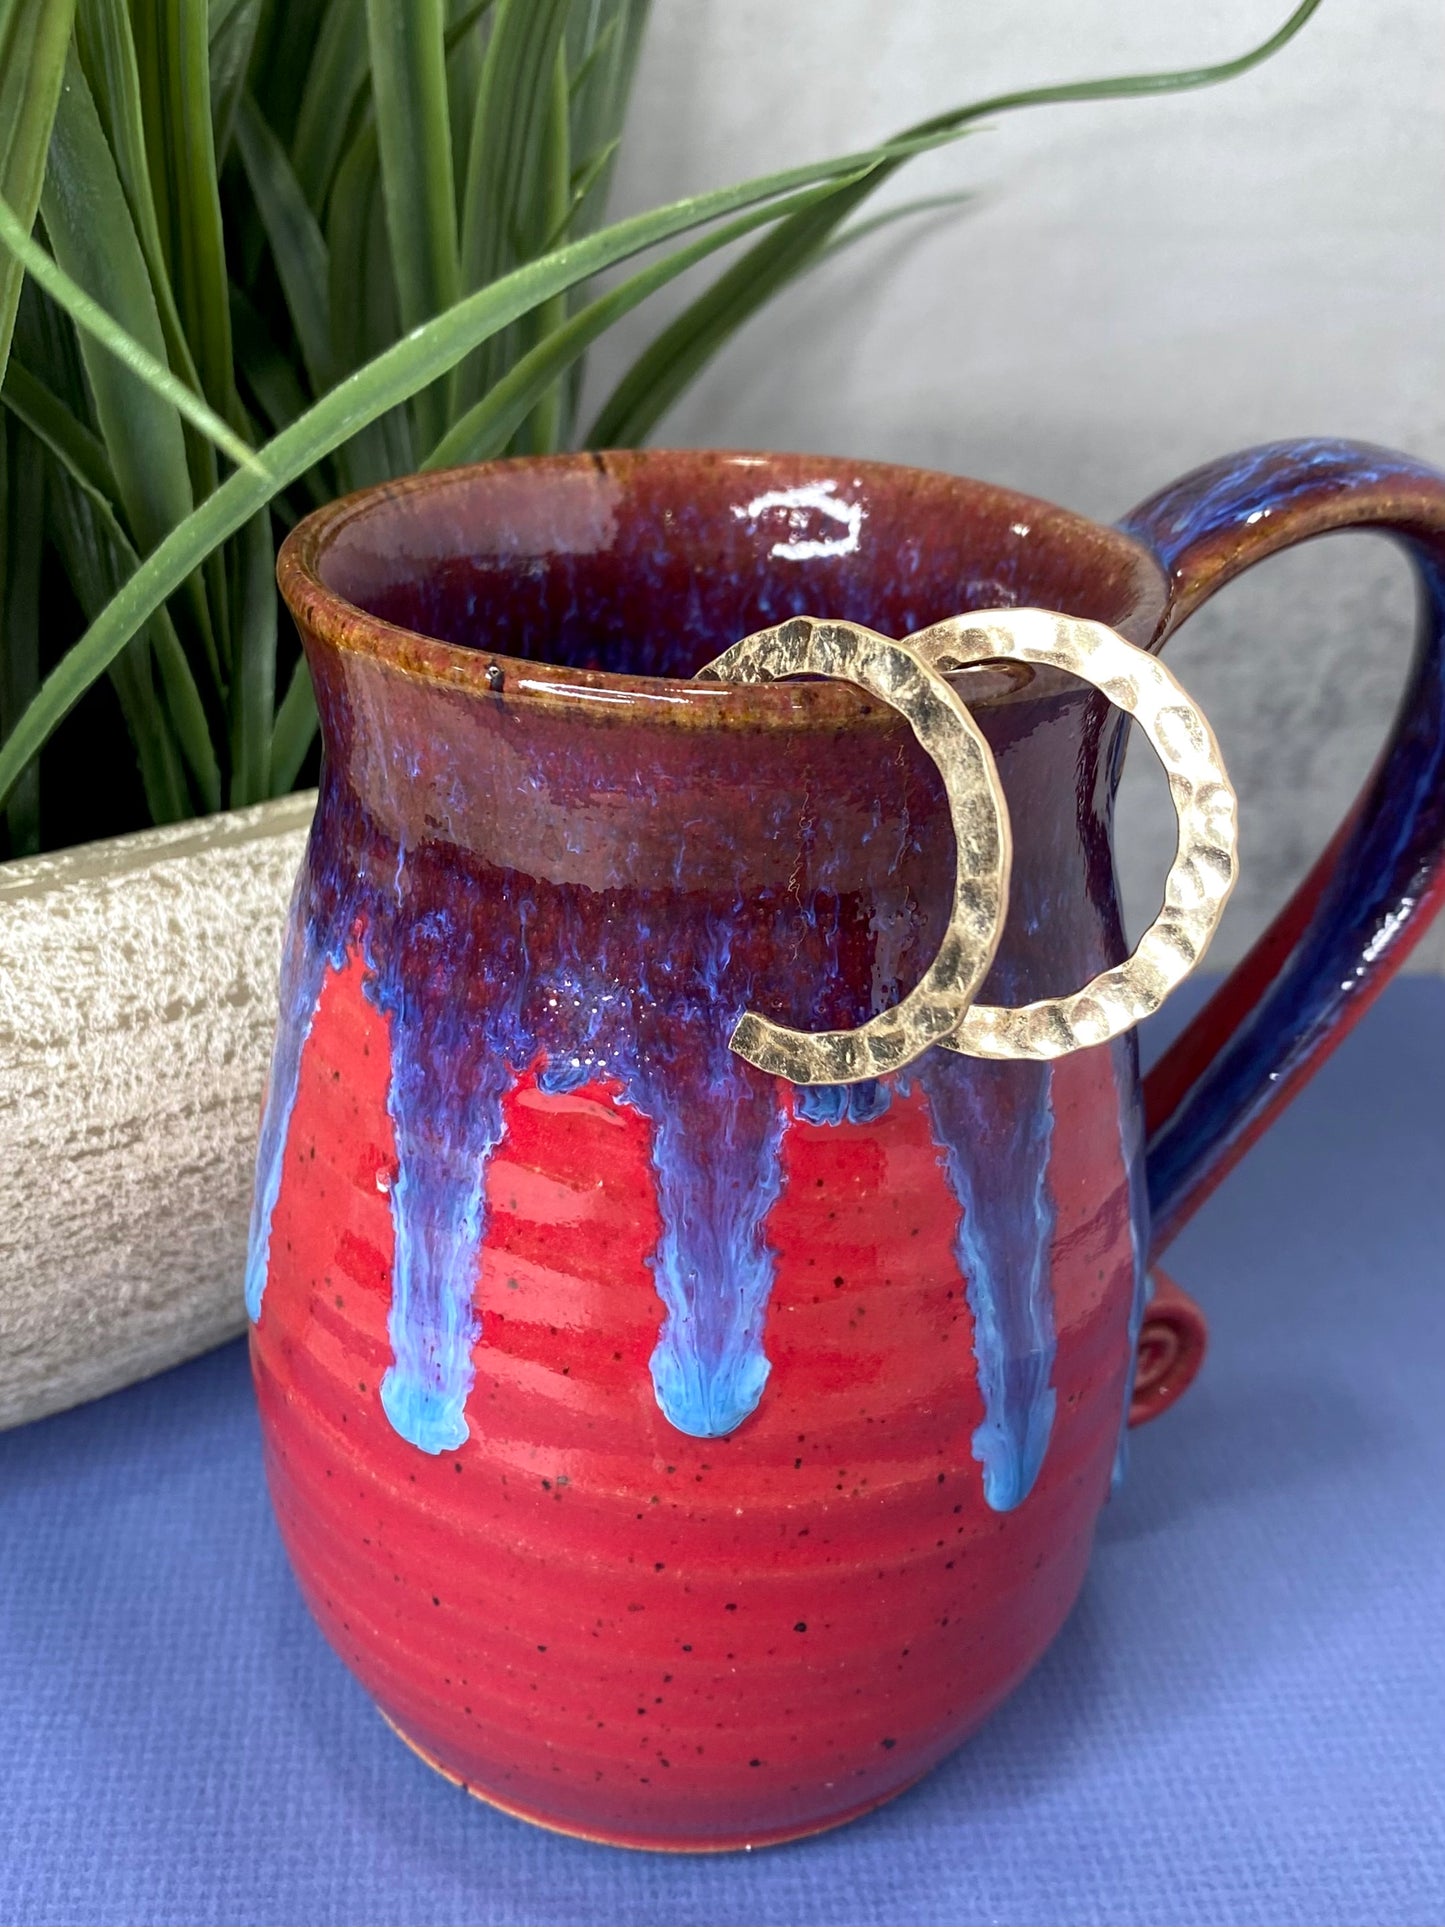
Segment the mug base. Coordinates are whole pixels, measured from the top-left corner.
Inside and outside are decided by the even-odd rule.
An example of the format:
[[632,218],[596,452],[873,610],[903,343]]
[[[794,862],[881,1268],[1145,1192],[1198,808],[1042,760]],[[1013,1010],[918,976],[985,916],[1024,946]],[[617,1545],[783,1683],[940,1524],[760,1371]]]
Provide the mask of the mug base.
[[918,1775],[890,1791],[825,1820],[725,1839],[662,1838],[601,1831],[566,1825],[481,1790],[452,1772],[405,1732],[387,1713],[378,1707],[379,1716],[402,1743],[428,1768],[481,1803],[542,1830],[597,1845],[643,1852],[682,1854],[722,1854],[783,1845],[834,1830],[865,1816],[911,1789],[925,1775]]

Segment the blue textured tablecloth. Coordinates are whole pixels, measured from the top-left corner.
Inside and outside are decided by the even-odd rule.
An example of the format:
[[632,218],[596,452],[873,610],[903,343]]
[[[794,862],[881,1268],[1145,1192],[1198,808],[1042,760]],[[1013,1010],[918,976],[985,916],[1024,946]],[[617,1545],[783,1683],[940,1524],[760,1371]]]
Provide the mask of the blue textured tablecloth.
[[479,1806],[428,1772],[392,1738],[313,1627],[292,1584],[267,1507],[244,1350],[238,1345],[85,1409],[0,1437],[0,1921],[19,1923],[864,1923],[1440,1923],[1445,1908],[1445,984],[1399,983],[1173,1250],[1170,1267],[1212,1313],[1214,1349],[1199,1383],[1176,1411],[1134,1439],[1130,1483],[1105,1516],[1083,1601],[1045,1662],[983,1733],[915,1791],[851,1829],[751,1857],[661,1858],[600,1849],[546,1835]]

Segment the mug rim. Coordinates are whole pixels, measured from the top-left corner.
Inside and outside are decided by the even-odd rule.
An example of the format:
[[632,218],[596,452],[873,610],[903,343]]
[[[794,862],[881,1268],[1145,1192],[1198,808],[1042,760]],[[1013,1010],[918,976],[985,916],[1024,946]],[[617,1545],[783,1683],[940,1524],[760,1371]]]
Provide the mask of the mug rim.
[[[415,496],[439,493],[467,478],[527,470],[624,476],[630,468],[683,469],[690,465],[818,469],[843,467],[884,486],[907,478],[958,491],[961,507],[969,497],[1071,530],[1078,540],[1106,547],[1133,572],[1136,582],[1128,616],[1114,625],[1131,640],[1150,648],[1161,633],[1169,599],[1167,580],[1150,550],[1123,529],[1004,485],[916,465],[801,452],[663,447],[506,457],[392,478],[348,493],[308,513],[285,535],[277,556],[276,581],[300,632],[340,655],[361,658],[414,680],[534,710],[588,711],[593,720],[692,727],[837,729],[870,721],[897,726],[898,713],[854,685],[836,681],[782,681],[748,684],[574,667],[434,637],[375,615],[331,586],[321,576],[325,557],[345,530]],[[1054,699],[1074,684],[1046,669],[1021,685],[1016,675],[984,664],[949,672],[948,681],[972,709]]]

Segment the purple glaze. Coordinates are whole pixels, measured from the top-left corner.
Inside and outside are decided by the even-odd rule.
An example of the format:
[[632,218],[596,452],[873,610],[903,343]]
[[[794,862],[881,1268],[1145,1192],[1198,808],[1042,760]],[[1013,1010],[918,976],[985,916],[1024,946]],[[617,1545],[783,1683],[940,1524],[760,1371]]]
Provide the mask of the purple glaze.
[[1417,651],[1387,755],[1379,762],[1331,866],[1314,876],[1212,1008],[1152,1076],[1148,1172],[1155,1254],[1160,1253],[1224,1174],[1357,1019],[1429,923],[1445,892],[1445,479],[1425,465],[1383,449],[1338,440],[1269,444],[1203,467],[1132,511],[1120,525],[1156,553],[1173,589],[1157,643],[1217,588],[1263,557],[1337,527],[1376,527],[1402,541],[1415,565],[1422,593]]
[[[1143,1113],[1139,1098],[1138,1039],[1132,1032],[1114,1040],[1110,1048],[1118,1104],[1121,1158],[1126,1174],[1130,1245],[1133,1259],[1133,1283],[1128,1322],[1128,1355],[1135,1358],[1144,1317],[1153,1290],[1148,1265],[1150,1224]],[[1121,1488],[1128,1465],[1128,1425],[1133,1396],[1133,1373],[1126,1380],[1111,1488],[1116,1493]]]
[[345,953],[345,932],[338,933],[312,899],[310,859],[304,860],[293,890],[280,970],[278,1023],[261,1124],[250,1218],[244,1290],[247,1313],[254,1322],[260,1315],[269,1266],[272,1219],[279,1195],[291,1117],[299,1085],[302,1058],[329,963],[339,968]]
[[[952,851],[938,776],[902,729],[669,728],[665,704],[716,705],[717,686],[652,684],[630,695],[577,682],[542,700],[522,688],[522,660],[679,674],[751,629],[797,611],[841,613],[897,635],[959,609],[1031,599],[1139,628],[1152,619],[1154,583],[1126,543],[1027,499],[982,491],[977,519],[957,513],[953,484],[896,470],[841,471],[825,489],[801,457],[756,463],[701,456],[682,490],[661,457],[495,469],[397,496],[394,532],[378,543],[364,521],[339,521],[327,578],[388,623],[507,654],[478,694],[456,683],[447,656],[426,676],[307,637],[326,741],[323,792],[297,907],[258,1183],[250,1301],[258,1312],[290,1104],[324,969],[350,946],[391,1032],[394,1268],[384,1409],[397,1432],[433,1454],[465,1438],[488,1162],[500,1139],[506,1089],[531,1072],[545,1091],[600,1086],[650,1121],[661,1233],[650,1263],[665,1314],[651,1369],[659,1405],[673,1425],[700,1437],[731,1432],[765,1395],[764,1324],[775,1265],[766,1224],[782,1183],[784,1137],[794,1118],[867,1124],[889,1105],[889,1083],[792,1093],[734,1057],[726,1040],[746,1007],[810,1028],[855,1023],[898,999],[933,953],[947,912]],[[1046,1066],[985,1064],[938,1050],[914,1070],[960,1217],[955,1246],[971,1304],[984,1421],[974,1443],[990,1505],[1017,1506],[1033,1487],[1053,1423],[1051,1075]],[[1074,691],[980,710],[1016,817],[1014,911],[985,995],[1012,1002],[1068,988],[1121,954],[1108,831],[1117,726],[1096,695]]]
[[798,1089],[793,1100],[794,1115],[815,1123],[867,1123],[887,1109],[893,1090],[921,1089],[929,1109],[933,1138],[960,1215],[954,1244],[974,1323],[973,1350],[986,1417],[973,1438],[973,1454],[982,1466],[985,1498],[995,1510],[1010,1510],[1028,1496],[1037,1478],[1053,1425],[1056,1401],[1051,1381],[1056,1342],[1050,1271],[1055,1212],[1048,1179],[1053,1125],[1051,1068],[1046,1065],[1003,1065],[934,1049],[911,1072],[859,1084]]
[[[712,1437],[740,1425],[765,1393],[765,1320],[775,1264],[767,1233],[792,1120],[868,1126],[901,1081],[788,1094],[733,1057],[726,1038],[745,1007],[812,1028],[860,1022],[913,984],[942,932],[951,861],[939,782],[910,741],[835,687],[749,693],[634,677],[685,677],[741,634],[796,613],[844,616],[897,635],[968,608],[1030,603],[1091,615],[1155,644],[1215,586],[1264,553],[1332,526],[1375,521],[1405,533],[1432,603],[1396,743],[1277,985],[1277,957],[1244,966],[1211,1033],[1169,1089],[1148,1164],[1156,1249],[1360,1008],[1445,890],[1445,682],[1440,633],[1445,486],[1417,465],[1380,452],[1319,442],[1261,450],[1200,472],[1134,513],[1120,537],[1023,498],[938,476],[790,457],[624,456],[503,465],[375,494],[365,512],[331,511],[324,563],[293,565],[287,593],[301,616],[323,721],[327,769],[284,959],[282,1020],[259,1157],[246,1299],[259,1317],[291,1108],[325,970],[357,953],[391,1036],[395,1257],[384,1409],[397,1432],[431,1453],[464,1439],[488,1171],[511,1082],[532,1072],[545,1091],[599,1085],[650,1121],[661,1235],[649,1262],[665,1313],[651,1369],[659,1406],[680,1430]],[[990,1505],[1016,1507],[1035,1484],[1054,1418],[1052,1075],[1046,1066],[982,1064],[936,1049],[913,1070],[959,1212],[955,1249],[971,1307],[984,1420],[973,1441]],[[1012,912],[984,1000],[1018,1002],[1074,987],[1123,954],[1109,838],[1122,725],[1097,695],[1069,691],[980,706],[998,762],[1017,835]],[[1138,1338],[1149,1236],[1134,1044],[1113,1047],[1120,1177],[1105,1210],[1126,1212],[1136,1261],[1126,1335]]]
[[1057,1404],[1051,1382],[1056,1346],[1050,1271],[1055,1212],[1049,1186],[1049,1158],[1053,1133],[1052,1068],[1044,1064],[1006,1064],[967,1060],[935,1049],[919,1062],[918,1078],[929,1104],[935,1139],[961,1212],[955,1245],[974,1320],[974,1353],[986,1417],[973,1438],[973,1453],[982,1465],[985,1499],[995,1510],[1008,1511],[1028,1497],[1042,1466]]
[[[396,1243],[390,1328],[394,1361],[381,1390],[387,1417],[400,1435],[433,1454],[461,1444],[478,1327],[471,1299],[483,1235],[486,1166],[502,1135],[501,1100],[518,1075],[538,1064],[544,1090],[602,1083],[651,1121],[662,1235],[651,1263],[667,1315],[651,1368],[660,1406],[679,1429],[701,1437],[729,1433],[756,1406],[768,1374],[761,1333],[774,1269],[763,1226],[781,1185],[780,1147],[787,1116],[777,1088],[730,1052],[726,1041],[747,997],[730,965],[730,934],[722,918],[653,933],[646,922],[556,891],[539,917],[536,891],[511,878],[494,890],[478,889],[435,850],[399,851],[379,864],[332,866],[323,836],[313,835],[288,948],[275,1069],[263,1127],[247,1294],[253,1318],[259,1314],[280,1163],[303,1050],[337,928],[360,931],[368,995],[389,1020],[393,1069],[388,1102],[398,1161],[390,1199]],[[346,806],[330,791],[323,815],[333,836]]]
[[[478,1326],[471,1299],[483,1235],[486,1168],[502,1137],[502,1098],[519,1075],[539,1060],[544,1090],[604,1083],[651,1121],[662,1235],[650,1264],[667,1314],[651,1369],[659,1404],[673,1425],[697,1437],[727,1434],[756,1407],[768,1375],[762,1329],[774,1273],[765,1220],[781,1189],[781,1147],[789,1110],[777,1086],[737,1060],[725,1042],[745,1000],[720,990],[727,962],[726,932],[707,931],[693,955],[620,955],[621,945],[586,949],[599,933],[565,921],[557,948],[528,943],[528,897],[512,897],[513,926],[486,930],[433,887],[425,914],[409,914],[405,856],[386,887],[345,898],[338,921],[362,932],[369,997],[389,1019],[393,1068],[388,1102],[398,1163],[390,1194],[396,1249],[389,1328],[395,1360],[381,1387],[386,1415],[401,1437],[434,1454],[462,1444]],[[1053,1214],[1047,1179],[1052,1120],[1048,1066],[990,1064],[935,1050],[917,1070],[948,1179],[962,1211],[957,1246],[975,1323],[974,1348],[987,1418],[974,1441],[990,1505],[1009,1510],[1032,1490],[1052,1426],[1054,1333],[1048,1270]],[[324,919],[298,918],[288,945],[275,1073],[262,1134],[247,1307],[258,1317],[287,1122],[339,915],[334,907]],[[635,1034],[629,1001],[615,996],[621,967],[655,996],[669,977],[696,998],[692,1048],[657,1050]],[[887,1082],[795,1092],[795,1114],[813,1121],[868,1121],[888,1107]]]
[[[651,1121],[662,1234],[650,1264],[667,1314],[651,1369],[659,1405],[674,1426],[697,1437],[728,1434],[757,1406],[769,1372],[762,1331],[774,1273],[765,1220],[781,1189],[781,1144],[791,1110],[811,1120],[866,1122],[888,1106],[887,1083],[785,1093],[730,1052],[726,1041],[751,992],[732,966],[730,925],[718,917],[656,931],[564,892],[539,916],[536,886],[475,892],[428,848],[357,869],[330,866],[317,837],[311,843],[287,949],[275,1069],[263,1127],[247,1298],[253,1318],[259,1315],[279,1171],[301,1058],[328,963],[340,963],[336,932],[359,932],[369,997],[390,1021],[392,1072],[388,1101],[398,1164],[390,1195],[395,1245],[390,1331],[394,1361],[382,1385],[383,1408],[397,1433],[432,1454],[461,1445],[478,1323],[471,1301],[485,1227],[485,1171],[502,1137],[502,1097],[535,1064],[544,1090],[603,1084]],[[958,1247],[975,1321],[975,1352],[987,1417],[975,1443],[990,1505],[1006,1510],[1028,1496],[1052,1427],[1054,1333],[1047,1271],[1053,1220],[1047,1180],[1051,1117],[1047,1067],[991,1065],[935,1050],[918,1071],[945,1169],[962,1211]],[[844,924],[835,898],[813,906],[826,964],[837,970]],[[330,792],[322,817],[334,836],[345,806]],[[686,1007],[681,1025],[667,1023],[679,1001]]]
[[[391,1076],[387,1107],[394,1133],[396,1172],[389,1191],[394,1234],[393,1290],[388,1325],[394,1361],[382,1380],[381,1403],[394,1430],[425,1451],[436,1453],[459,1446],[469,1433],[463,1409],[473,1379],[471,1352],[480,1331],[471,1298],[484,1232],[486,1167],[503,1134],[502,1100],[518,1074],[514,1016],[520,978],[514,946],[486,943],[456,899],[429,891],[418,907],[409,902],[407,851],[399,852],[391,884],[354,908],[363,934],[367,994],[389,1021]],[[481,996],[456,994],[459,985],[480,986]],[[520,903],[518,922],[525,933],[526,904]]]

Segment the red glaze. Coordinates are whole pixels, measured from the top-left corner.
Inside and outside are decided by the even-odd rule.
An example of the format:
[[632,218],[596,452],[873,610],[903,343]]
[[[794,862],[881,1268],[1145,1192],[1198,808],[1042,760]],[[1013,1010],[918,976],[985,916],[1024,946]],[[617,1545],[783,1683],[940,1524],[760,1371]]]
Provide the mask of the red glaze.
[[1128,1422],[1131,1427],[1144,1424],[1166,1412],[1193,1383],[1204,1361],[1208,1343],[1207,1323],[1199,1307],[1161,1267],[1152,1269],[1153,1295],[1142,1322]]
[[662,1311],[645,1260],[658,1238],[646,1125],[595,1087],[550,1097],[526,1079],[507,1100],[507,1133],[489,1171],[490,1232],[475,1297],[484,1321],[464,1447],[434,1458],[395,1435],[379,1406],[391,1281],[386,1029],[352,966],[328,979],[305,1058],[273,1233],[272,1277],[252,1348],[271,1488],[290,1558],[321,1627],[406,1738],[478,1794],[564,1830],[638,1846],[707,1848],[761,1843],[833,1824],[894,1794],[947,1754],[1016,1684],[1051,1639],[1077,1593],[1113,1461],[1127,1355],[1122,1340],[1133,1262],[1116,1137],[1089,1125],[1116,1105],[1107,1051],[1062,1063],[1055,1094],[1057,1424],[1040,1480],[1025,1505],[1003,1514],[985,1506],[969,1441],[983,1410],[971,1374],[971,1322],[951,1243],[957,1215],[917,1096],[867,1125],[790,1125],[785,1144],[786,1185],[768,1226],[780,1260],[766,1328],[773,1373],[758,1412],[727,1440],[687,1439],[660,1415],[647,1370]]
[[[935,474],[803,457],[649,454],[506,463],[388,486],[310,517],[286,542],[279,573],[309,653],[327,753],[289,953],[288,1126],[262,1135],[269,1241],[252,1242],[253,1355],[271,1485],[290,1555],[318,1621],[396,1727],[438,1768],[514,1812],[594,1838],[669,1849],[752,1845],[832,1826],[901,1790],[960,1742],[1044,1651],[1078,1591],[1121,1430],[1173,1402],[1203,1356],[1199,1311],[1162,1278],[1134,1361],[1135,1277],[1149,1242],[1132,1046],[1001,1070],[934,1052],[868,1121],[810,1122],[724,1049],[731,1011],[755,1006],[794,1024],[853,1023],[916,979],[941,931],[953,865],[940,782],[899,721],[855,689],[813,682],[740,689],[681,680],[736,637],[796,612],[848,617],[897,636],[968,608],[1030,603],[1091,616],[1156,645],[1211,585],[1269,546],[1356,518],[1429,534],[1426,579],[1436,582],[1445,485],[1379,453],[1312,444],[1244,456],[1165,492],[1122,534],[1008,492]],[[1389,847],[1347,892],[1325,867],[1155,1079],[1163,1105],[1149,1170],[1165,1238],[1343,1028],[1392,965],[1445,884],[1440,651],[1430,642],[1390,762],[1339,847]],[[1017,1002],[1076,986],[1122,953],[1109,839],[1120,722],[1099,697],[1042,677],[1026,690],[984,668],[957,678],[995,751],[1015,830],[1012,911],[985,1000]],[[664,1418],[651,1378],[669,1329],[679,1422],[714,1339],[677,1282],[695,1262],[725,1288],[770,1271],[762,1344],[772,1375],[699,1439]],[[466,1271],[432,1262],[465,1236],[479,1336],[467,1353]],[[1282,1020],[1232,1028],[1275,970]],[[396,1214],[408,1225],[406,1318],[393,1274]],[[775,1196],[758,1239],[736,1201]]]
[[[1133,1052],[1126,1045],[976,1083],[965,1059],[945,1061],[865,1122],[805,1122],[777,1087],[784,1119],[763,1347],[772,1372],[751,1416],[706,1439],[676,1429],[661,1411],[649,1371],[663,1319],[654,1121],[599,1083],[539,1088],[533,1042],[487,1165],[466,1439],[434,1456],[393,1431],[378,1391],[392,1362],[396,1166],[389,1098],[398,996],[461,1012],[516,901],[530,904],[526,954],[536,961],[567,931],[636,983],[655,944],[671,962],[658,982],[649,1048],[684,1053],[715,1015],[705,1002],[675,1004],[697,931],[731,930],[748,995],[790,1022],[857,1022],[895,977],[914,982],[943,929],[953,852],[940,782],[899,720],[855,690],[818,682],[733,689],[617,671],[686,670],[749,629],[798,610],[845,614],[898,635],[960,609],[1016,601],[1073,609],[1144,639],[1165,608],[1155,565],[1129,539],[1020,496],[941,476],[803,457],[619,456],[504,465],[373,492],[304,523],[286,545],[281,584],[297,613],[317,687],[328,761],[309,871],[318,930],[357,878],[393,925],[327,942],[343,966],[329,971],[301,1054],[252,1345],[269,1476],[285,1540],[305,1594],[330,1639],[388,1717],[441,1770],[478,1793],[554,1827],[628,1844],[693,1849],[757,1844],[834,1824],[893,1795],[954,1748],[1034,1664],[1068,1613],[1083,1576],[1133,1379],[1130,1333],[1143,1189],[1124,1152],[1143,1129]],[[1081,983],[1121,948],[1108,838],[1117,716],[1093,693],[1044,681],[1019,697],[995,670],[966,672],[963,685],[990,737],[1015,821],[1014,909],[991,1000],[1014,1001]],[[1010,1210],[1042,1171],[1053,1405],[1026,1497],[996,1511],[987,1501],[974,1438],[985,1417],[948,1132],[995,1251],[1027,1265],[1030,1223]],[[475,920],[478,963],[367,992],[366,959],[397,920]],[[820,479],[859,504],[861,540],[809,562],[776,560],[778,541],[828,544],[839,526],[807,506],[756,513],[756,497]],[[1041,1159],[1027,1124],[1042,1089],[1052,1121]]]

